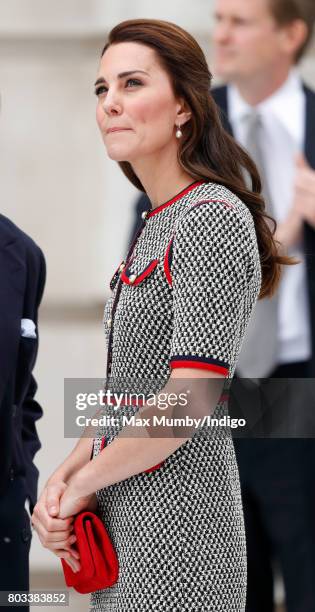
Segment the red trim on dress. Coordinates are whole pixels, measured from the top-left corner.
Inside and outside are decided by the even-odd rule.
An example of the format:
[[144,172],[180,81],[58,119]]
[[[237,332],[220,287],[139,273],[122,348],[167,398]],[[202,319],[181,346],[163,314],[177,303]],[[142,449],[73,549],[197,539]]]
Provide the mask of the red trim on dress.
[[[213,202],[214,203],[220,203],[224,204],[227,208],[234,209],[235,207],[232,203],[228,202],[225,200],[221,200],[217,198],[213,198],[215,199],[205,199],[195,202],[192,207],[195,207],[202,204],[207,203]],[[187,212],[188,213],[191,209],[188,209]]]
[[[169,285],[172,286],[172,278],[170,266],[169,261],[169,254],[172,247],[172,244],[175,236],[172,236],[167,248],[164,259],[163,265],[166,278]],[[205,199],[197,201],[193,204],[193,208],[205,203],[211,203],[209,202],[218,203],[222,203],[226,207],[231,209],[235,208],[233,204],[224,200],[212,199]],[[191,209],[187,209],[187,216],[188,214]]]
[[172,246],[172,241],[173,243],[174,236],[173,236],[170,241],[167,248],[164,259],[164,265],[163,263],[165,275],[169,285],[172,286],[172,279],[169,262],[169,253]]
[[149,212],[146,218],[148,218],[147,219],[160,212],[164,209],[183,197],[196,187],[206,182],[207,181],[201,180],[196,182],[195,182],[190,185],[170,200],[160,205]]
[[161,462],[150,468],[146,470],[144,470],[145,473],[149,473],[153,471],[154,471],[162,466],[165,462],[165,460]]
[[228,368],[214,364],[206,363],[202,361],[178,360],[171,360],[170,363],[172,369],[177,368],[185,368],[185,367],[205,370],[212,371],[225,375],[227,375],[229,371]]
[[127,276],[126,271],[127,268],[125,267],[121,274],[121,279],[124,283],[132,286],[136,286],[138,285],[152,272],[159,262],[159,259],[154,259],[145,269],[144,271],[140,273],[134,281],[135,282],[130,282],[130,278]]

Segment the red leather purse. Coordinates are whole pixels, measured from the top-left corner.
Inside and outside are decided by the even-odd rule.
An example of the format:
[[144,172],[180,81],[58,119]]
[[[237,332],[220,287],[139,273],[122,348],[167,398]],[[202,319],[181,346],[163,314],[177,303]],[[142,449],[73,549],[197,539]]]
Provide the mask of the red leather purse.
[[76,536],[76,546],[80,556],[81,570],[75,573],[65,561],[61,559],[66,585],[73,588],[77,591],[82,594],[90,593],[99,589],[103,589],[111,586],[117,582],[119,571],[119,565],[117,556],[111,540],[103,523],[97,515],[89,511],[83,511],[78,514],[74,520],[74,533]]

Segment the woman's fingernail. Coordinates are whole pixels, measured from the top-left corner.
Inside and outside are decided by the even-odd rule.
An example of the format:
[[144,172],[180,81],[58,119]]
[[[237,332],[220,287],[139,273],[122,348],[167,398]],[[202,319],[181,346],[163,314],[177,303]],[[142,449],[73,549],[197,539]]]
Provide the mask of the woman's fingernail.
[[55,513],[57,510],[58,509],[54,506],[51,506],[49,510],[50,512]]

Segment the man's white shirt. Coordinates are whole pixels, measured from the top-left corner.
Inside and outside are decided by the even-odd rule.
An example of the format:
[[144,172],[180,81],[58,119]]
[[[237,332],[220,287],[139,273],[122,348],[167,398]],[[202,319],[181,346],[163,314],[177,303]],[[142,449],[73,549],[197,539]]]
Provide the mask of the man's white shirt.
[[[304,152],[306,117],[306,100],[301,80],[296,69],[292,68],[286,81],[273,95],[256,106],[261,115],[264,127],[264,141],[262,142],[265,168],[275,219],[279,223],[285,220],[293,203],[295,168],[295,152]],[[283,266],[283,274],[279,289],[278,323],[278,364],[306,360],[311,357],[311,340],[309,307],[307,289],[305,258],[303,254],[303,243],[288,249],[288,254],[298,257],[302,262],[296,266]],[[246,138],[246,116],[252,108],[242,97],[234,85],[230,84],[227,89],[229,118],[236,140],[244,146]]]

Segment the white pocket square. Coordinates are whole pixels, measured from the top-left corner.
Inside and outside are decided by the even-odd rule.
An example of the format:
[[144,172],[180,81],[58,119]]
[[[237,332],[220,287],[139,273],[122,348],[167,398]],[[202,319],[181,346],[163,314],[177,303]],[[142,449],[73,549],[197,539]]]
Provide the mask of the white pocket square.
[[36,339],[37,338],[36,331],[36,327],[33,321],[29,319],[21,319],[21,336],[23,337]]

